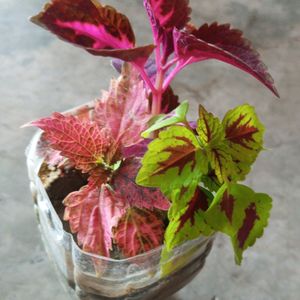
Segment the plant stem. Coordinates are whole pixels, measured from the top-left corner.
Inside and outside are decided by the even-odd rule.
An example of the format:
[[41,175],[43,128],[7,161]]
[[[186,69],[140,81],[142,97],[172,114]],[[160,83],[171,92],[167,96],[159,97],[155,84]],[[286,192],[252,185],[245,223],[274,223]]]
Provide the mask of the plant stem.
[[152,82],[151,81],[149,77],[146,73],[144,69],[145,68],[140,67],[138,64],[132,63],[134,66],[139,72],[141,76],[145,82],[148,86],[150,90],[151,90],[153,94],[156,93],[156,89]]
[[161,113],[161,106],[163,91],[164,73],[164,71],[160,68],[159,68],[156,79],[156,93],[153,93],[152,112],[153,115],[157,115]]

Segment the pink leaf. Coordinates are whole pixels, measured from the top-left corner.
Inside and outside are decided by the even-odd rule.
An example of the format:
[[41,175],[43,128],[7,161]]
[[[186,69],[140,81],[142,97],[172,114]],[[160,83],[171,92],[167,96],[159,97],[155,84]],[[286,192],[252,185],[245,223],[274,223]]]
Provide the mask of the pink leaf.
[[41,119],[33,122],[29,125],[38,127],[45,131],[45,139],[49,141],[52,148],[61,152],[61,155],[66,157],[75,164],[76,168],[80,169],[84,172],[88,172],[94,168],[97,164],[107,157],[111,144],[111,140],[106,129],[99,129],[96,123],[88,122],[84,122],[79,120],[73,116],[65,116],[59,113],[54,113],[51,117]]
[[116,226],[120,217],[126,212],[126,206],[119,200],[114,199],[108,188],[104,185],[99,186],[99,181],[98,184],[92,184],[90,183],[79,191],[71,193],[65,198],[64,203],[66,207],[64,219],[69,222],[72,233],[77,233],[78,244],[82,246],[85,251],[109,257],[109,251],[112,247],[112,227]]
[[125,201],[128,205],[143,208],[151,209],[155,208],[163,210],[168,210],[170,206],[168,199],[161,193],[159,189],[153,188],[147,188],[139,186],[135,183],[136,176],[140,168],[140,159],[129,159],[124,161],[121,167],[115,175],[113,179],[112,186],[114,188],[116,197]]
[[118,225],[115,229],[115,240],[118,246],[122,251],[125,257],[131,257],[148,251],[160,246],[163,242],[164,232],[164,223],[161,217],[155,212],[143,209],[132,208],[128,209],[126,215],[121,218]]
[[104,6],[95,0],[53,0],[45,6],[44,11],[33,17],[31,21],[49,30],[63,40],[72,43],[85,49],[94,55],[109,56],[116,57],[128,61],[134,61],[139,64],[144,64],[149,56],[152,52],[154,47],[153,45],[135,48],[135,36],[128,18],[124,15],[118,12],[112,6]]
[[243,37],[243,33],[240,31],[235,29],[231,29],[229,24],[220,25],[216,23],[210,24],[212,25],[205,24],[198,29],[190,25],[184,30],[174,30],[174,37],[176,52],[177,55],[180,59],[181,66],[184,67],[185,65],[209,59],[216,59],[232,65],[252,75],[272,91],[275,95],[279,96],[277,91],[274,85],[274,81],[271,76],[267,71],[267,68],[260,59],[258,52],[254,50],[250,42]]
[[97,101],[95,108],[95,119],[99,126],[109,128],[113,138],[116,142],[118,146],[127,147],[137,144],[142,141],[141,132],[145,130],[148,122],[151,117],[148,111],[149,108],[148,101],[144,84],[136,70],[126,63],[123,67],[122,76],[117,80],[112,80],[109,92],[104,92],[101,100]]

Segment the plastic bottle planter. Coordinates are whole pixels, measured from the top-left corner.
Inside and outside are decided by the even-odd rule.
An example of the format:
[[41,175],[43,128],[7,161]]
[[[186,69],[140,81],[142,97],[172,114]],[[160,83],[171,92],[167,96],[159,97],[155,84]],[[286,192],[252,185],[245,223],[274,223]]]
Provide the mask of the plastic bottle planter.
[[[37,145],[42,132],[38,132],[33,138],[26,152],[30,186],[34,201],[34,207],[37,217],[41,234],[47,253],[55,265],[62,282],[71,294],[76,295],[81,299],[89,300],[104,299],[165,299],[180,289],[193,279],[204,266],[205,260],[212,247],[213,238],[200,238],[196,240],[187,242],[174,250],[173,254],[165,263],[169,271],[168,275],[162,274],[160,262],[161,247],[140,255],[128,259],[118,260],[108,258],[90,254],[83,251],[76,244],[71,234],[65,231],[62,223],[50,200],[38,175],[43,159],[37,156],[36,151]],[[87,107],[86,105],[67,112],[77,114]],[[88,104],[91,110],[92,105]]]

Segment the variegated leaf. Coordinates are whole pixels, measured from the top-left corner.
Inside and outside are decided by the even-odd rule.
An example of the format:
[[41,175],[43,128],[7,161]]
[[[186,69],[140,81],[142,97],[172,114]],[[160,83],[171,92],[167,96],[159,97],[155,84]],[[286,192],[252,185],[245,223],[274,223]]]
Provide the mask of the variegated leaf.
[[196,129],[199,137],[200,142],[203,147],[214,147],[214,145],[218,145],[223,140],[225,136],[224,129],[220,120],[211,113],[207,112],[205,108],[201,105],[199,107],[199,118]]
[[197,183],[195,183],[186,188],[172,194],[172,206],[169,212],[169,218],[170,222],[165,233],[165,243],[168,251],[188,240],[192,240],[197,238],[201,235],[210,235],[214,232],[206,223],[204,216],[205,211],[208,209],[213,197],[208,191],[202,188],[198,187]]
[[272,200],[267,194],[256,193],[246,186],[237,184],[231,184],[229,185],[225,185],[219,190],[206,214],[206,220],[209,225],[216,230],[224,233],[230,235],[235,252],[236,263],[241,264],[243,251],[254,244],[257,238],[262,237],[264,229],[268,225],[268,220],[272,206]]
[[243,180],[250,170],[258,155],[263,148],[264,125],[260,121],[253,107],[247,104],[239,106],[234,109],[229,111],[224,117],[223,124],[226,133],[226,137],[229,147],[229,152],[236,166],[236,175],[233,179]]
[[126,16],[116,11],[116,9],[110,6],[103,6],[96,0],[53,0],[47,4],[42,12],[31,18],[31,21],[50,31],[63,40],[83,48],[95,55],[116,57],[126,61],[133,61],[139,64],[144,64],[154,49],[153,45],[135,48],[135,37],[130,22]]
[[159,137],[149,144],[147,153],[145,155],[142,161],[142,167],[139,172],[136,180],[138,184],[150,187],[159,187],[163,192],[184,186],[188,186],[192,181],[201,179],[202,174],[207,173],[208,164],[206,159],[201,150],[197,139],[193,132],[183,126],[172,126],[163,131],[160,132]]

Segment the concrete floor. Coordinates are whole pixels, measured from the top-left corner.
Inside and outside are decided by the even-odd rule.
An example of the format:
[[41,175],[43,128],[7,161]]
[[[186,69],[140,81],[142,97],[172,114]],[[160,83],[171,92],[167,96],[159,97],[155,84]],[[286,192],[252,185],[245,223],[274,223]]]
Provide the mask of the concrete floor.
[[[299,299],[300,289],[300,241],[299,228],[300,212],[299,208],[300,180],[299,172],[300,158],[299,152],[300,110],[300,7],[299,0],[266,0],[262,1],[226,0],[204,1],[190,0],[194,10],[194,22],[199,24],[204,21],[230,22],[236,27],[243,29],[247,37],[254,41],[275,79],[282,98],[279,102],[272,95],[253,79],[221,63],[207,62],[194,66],[180,76],[173,86],[182,99],[189,99],[195,108],[198,102],[220,115],[233,106],[246,102],[255,105],[267,128],[266,145],[270,150],[261,155],[248,181],[257,191],[270,193],[274,199],[274,207],[269,227],[253,249],[248,250],[242,267],[235,266],[229,241],[223,237],[218,237],[212,252],[202,273],[188,286],[174,296],[171,300],[209,300],[213,299],[228,300],[279,300]],[[0,0],[0,101],[1,105],[0,114],[0,173],[0,300],[66,300],[68,296],[59,283],[42,247],[33,212],[25,166],[24,150],[34,130],[22,130],[18,127],[27,121],[48,115],[53,111],[61,111],[95,98],[103,88],[107,88],[110,76],[114,74],[108,60],[93,57],[54,38],[45,32],[27,22],[27,17],[38,11],[42,4],[43,0]],[[142,45],[149,37],[149,30],[140,0],[106,1],[133,17],[138,39]]]

